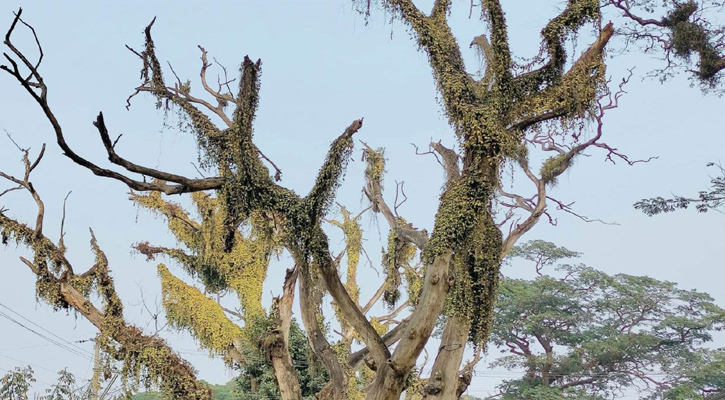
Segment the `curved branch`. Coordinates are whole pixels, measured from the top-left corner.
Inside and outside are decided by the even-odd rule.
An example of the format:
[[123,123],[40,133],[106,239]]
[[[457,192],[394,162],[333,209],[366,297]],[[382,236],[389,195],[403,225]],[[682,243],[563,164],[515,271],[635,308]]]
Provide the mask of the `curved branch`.
[[[111,178],[122,182],[134,190],[145,191],[157,191],[169,194],[176,194],[204,190],[220,188],[223,181],[219,178],[209,178],[209,180],[181,180],[185,183],[173,184],[168,184],[157,182],[151,182],[139,181],[114,171],[100,167],[75,153],[66,142],[62,128],[47,101],[47,88],[37,68],[41,63],[33,64],[11,43],[11,36],[22,11],[20,10],[6,35],[5,43],[11,50],[24,64],[31,72],[31,76],[35,78],[34,82],[22,76],[17,68],[17,64],[9,55],[5,54],[6,58],[12,63],[13,70],[4,65],[0,67],[14,77],[26,90],[39,105],[55,131],[57,143],[63,151],[65,156],[69,158],[74,162],[88,169],[96,175]],[[148,169],[147,172],[152,172],[157,175],[178,176]],[[129,164],[132,168],[143,170],[139,165]],[[40,89],[39,93],[34,89]],[[108,148],[108,143],[104,143]]]
[[221,187],[224,179],[220,177],[207,178],[201,179],[192,179],[178,175],[161,171],[146,167],[133,163],[118,155],[115,151],[115,143],[111,141],[104,119],[102,112],[98,114],[96,121],[93,124],[98,130],[105,148],[107,152],[109,161],[124,168],[129,171],[152,177],[161,180],[175,182],[186,188],[193,189],[188,191],[196,191],[213,189]]

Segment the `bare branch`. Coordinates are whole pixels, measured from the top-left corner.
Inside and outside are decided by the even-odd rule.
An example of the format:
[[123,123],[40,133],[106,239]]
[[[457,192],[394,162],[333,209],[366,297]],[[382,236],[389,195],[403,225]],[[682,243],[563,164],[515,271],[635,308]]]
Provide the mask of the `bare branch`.
[[604,221],[600,219],[593,219],[579,214],[573,211],[571,207],[574,203],[574,202],[566,204],[552,197],[548,196],[546,198],[557,204],[557,210],[563,211],[572,215],[580,219],[585,222],[598,222],[607,225],[619,225],[619,223],[614,222],[610,222]]
[[[151,190],[163,192],[167,194],[173,194],[217,188],[221,186],[222,182],[220,178],[211,178],[207,180],[195,180],[181,179],[186,183],[172,185],[156,182],[151,183],[132,179],[114,171],[102,168],[80,156],[72,150],[66,142],[62,128],[47,101],[47,88],[36,66],[28,61],[21,51],[14,47],[9,39],[20,15],[19,11],[6,36],[5,43],[12,51],[31,71],[36,81],[32,86],[27,78],[22,77],[16,67],[12,70],[4,66],[2,69],[11,74],[26,90],[40,106],[55,131],[57,142],[66,156],[76,163],[90,170],[96,175],[110,178],[121,181],[134,190],[147,191]],[[114,156],[113,146],[105,131],[104,145],[111,150],[108,157]],[[168,175],[160,171],[146,169],[147,172],[152,172],[156,175]],[[129,163],[129,167],[139,170],[144,170],[141,166]],[[40,95],[33,89],[40,88]],[[179,177],[169,173],[168,176]],[[8,59],[12,61],[10,57],[6,55]]]
[[62,215],[60,227],[60,236],[59,240],[58,247],[61,252],[61,253],[65,253],[64,236],[65,235],[64,228],[66,216],[66,206],[67,200],[70,195],[73,191],[69,191],[66,195],[63,201],[62,211]]
[[[428,239],[428,233],[424,230],[419,230],[413,227],[411,223],[404,224],[400,222],[396,212],[389,207],[382,196],[382,188],[380,182],[372,182],[370,177],[366,177],[367,185],[363,188],[363,192],[372,204],[373,211],[383,214],[391,229],[396,231],[398,235],[416,245],[419,249],[423,249],[427,243]],[[368,152],[376,153],[371,147],[362,141]],[[382,175],[382,170],[378,172]]]

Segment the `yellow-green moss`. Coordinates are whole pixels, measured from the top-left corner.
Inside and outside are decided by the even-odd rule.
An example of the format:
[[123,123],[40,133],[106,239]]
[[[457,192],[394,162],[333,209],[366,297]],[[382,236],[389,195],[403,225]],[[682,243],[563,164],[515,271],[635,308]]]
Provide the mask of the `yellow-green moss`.
[[379,319],[377,317],[373,317],[369,320],[371,325],[379,335],[383,335],[388,332],[389,328],[388,325],[381,323]]
[[277,235],[263,225],[270,221],[257,214],[252,220],[251,233],[246,237],[239,232],[234,233],[231,249],[227,252],[226,232],[226,208],[219,199],[201,192],[191,194],[192,201],[196,207],[200,222],[194,220],[177,204],[164,200],[158,193],[142,196],[137,195],[133,198],[138,204],[160,213],[166,217],[170,229],[180,242],[184,243],[194,254],[190,257],[175,257],[182,265],[186,271],[201,279],[209,292],[216,293],[231,289],[240,299],[246,322],[266,314],[261,303],[263,283],[265,279],[270,257],[275,246],[279,246]]
[[367,147],[364,151],[364,156],[366,163],[365,175],[368,180],[379,183],[382,187],[382,181],[385,170],[384,148],[379,148],[375,150]]
[[424,281],[423,277],[418,269],[414,266],[405,267],[405,271],[404,276],[406,280],[408,297],[409,302],[413,305],[417,305],[419,300]]
[[196,288],[188,285],[171,274],[164,265],[160,264],[157,269],[161,279],[162,303],[168,320],[171,325],[179,329],[189,329],[199,341],[201,345],[216,354],[225,354],[236,340],[240,339],[243,335],[242,329],[228,319],[220,305],[207,297]]

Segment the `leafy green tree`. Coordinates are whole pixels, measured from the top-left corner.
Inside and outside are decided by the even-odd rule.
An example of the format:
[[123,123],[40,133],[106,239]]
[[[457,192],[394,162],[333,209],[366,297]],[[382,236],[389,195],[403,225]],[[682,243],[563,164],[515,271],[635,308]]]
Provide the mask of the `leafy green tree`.
[[[5,400],[29,400],[28,394],[35,380],[33,370],[29,365],[23,368],[17,367],[12,371],[10,371],[0,379],[0,399]],[[58,372],[58,376],[57,380],[50,388],[46,389],[44,395],[35,395],[32,399],[39,400],[90,400],[91,396],[90,391],[83,387],[77,385],[75,376],[65,369]]]
[[[321,391],[329,380],[329,376],[323,366],[308,350],[308,344],[305,334],[294,319],[290,331],[290,338],[289,343],[292,360],[299,377],[301,392],[304,400],[315,400],[315,394]],[[257,355],[242,367],[240,377],[236,379],[238,389],[236,399],[245,400],[276,400],[281,398],[274,373],[274,369],[262,355]]]
[[[509,354],[491,363],[492,368],[525,369],[524,376],[504,382],[500,387],[500,399],[607,399],[631,388],[638,390],[643,398],[660,399],[702,399],[725,391],[725,349],[715,350],[708,347],[713,333],[725,328],[725,310],[717,306],[709,295],[695,290],[679,289],[676,284],[651,278],[622,274],[610,275],[581,264],[562,264],[556,267],[557,276],[543,275],[531,280],[509,278],[502,281],[495,309],[495,321],[490,342]],[[514,254],[529,259],[548,253],[552,261],[573,253],[547,242],[535,241],[518,248]]]
[[667,198],[659,197],[641,200],[635,203],[634,207],[651,216],[662,213],[672,212],[679,209],[686,209],[694,205],[697,211],[704,213],[710,210],[722,211],[720,210],[725,204],[725,170],[720,164],[708,163],[707,167],[716,167],[718,175],[711,177],[711,184],[708,190],[700,191],[697,197],[691,198],[680,196],[675,196],[671,198]]
[[[235,378],[224,384],[216,384],[218,385],[210,384],[209,386],[213,394],[213,400],[236,400],[240,398],[240,394],[237,389],[237,384]],[[161,400],[164,398],[162,393],[156,392],[145,392],[141,393],[137,393],[129,397],[130,400]]]
[[[332,143],[309,192],[298,194],[281,183],[281,171],[254,143],[254,121],[260,98],[261,60],[243,59],[237,81],[211,86],[205,77],[211,65],[201,46],[200,89],[192,93],[192,81],[182,81],[157,55],[151,23],[145,28],[142,49],[130,49],[141,61],[140,81],[129,101],[139,92],[151,95],[157,108],[180,113],[180,128],[194,136],[206,178],[192,178],[138,164],[120,155],[102,112],[94,123],[112,169],[96,164],[73,149],[49,99],[50,83],[44,78],[42,40],[34,35],[37,53],[16,44],[19,30],[35,31],[18,10],[6,33],[3,70],[36,102],[52,129],[63,155],[95,175],[125,183],[132,191],[132,202],[164,218],[180,245],[171,249],[143,241],[134,247],[151,260],[162,257],[180,267],[183,278],[163,264],[157,265],[166,317],[172,328],[190,331],[209,352],[242,369],[262,353],[271,365],[283,400],[302,400],[302,385],[289,348],[294,293],[299,293],[300,316],[309,345],[331,378],[318,395],[322,399],[353,399],[398,400],[403,390],[429,400],[458,398],[470,383],[471,371],[479,357],[463,366],[466,344],[480,349],[490,338],[502,260],[516,242],[548,213],[549,190],[586,150],[604,149],[609,157],[635,163],[602,141],[604,112],[617,107],[628,77],[612,88],[606,73],[606,48],[616,32],[650,52],[656,48],[667,63],[660,75],[667,77],[673,70],[686,73],[708,90],[717,90],[725,63],[722,28],[716,14],[725,7],[720,1],[600,0],[568,0],[565,5],[547,1],[558,13],[531,39],[542,51],[530,61],[520,62],[512,50],[504,5],[498,0],[481,0],[465,4],[481,11],[482,32],[462,47],[449,22],[453,1],[435,0],[431,10],[421,10],[413,0],[351,0],[355,7],[368,16],[378,3],[388,17],[402,21],[429,62],[443,111],[460,154],[436,141],[429,146],[445,169],[446,178],[432,227],[421,229],[397,213],[399,204],[389,205],[383,195],[384,151],[365,146],[367,211],[382,215],[389,226],[384,262],[385,277],[372,299],[362,301],[356,274],[363,239],[357,216],[341,211],[344,220],[333,223],[327,219],[364,120],[353,120]],[[125,382],[157,385],[166,398],[208,400],[213,396],[211,387],[197,379],[194,368],[157,335],[146,333],[126,320],[107,257],[91,232],[91,247],[96,260],[88,269],[70,262],[62,236],[55,242],[43,229],[45,204],[30,179],[45,151],[31,160],[29,150],[23,149],[23,175],[0,174],[13,185],[0,195],[21,189],[31,196],[38,210],[31,226],[0,210],[1,242],[15,241],[31,250],[35,257],[21,260],[37,278],[36,297],[58,310],[73,309],[99,329],[102,351],[120,366]],[[262,289],[271,257],[284,251],[295,261],[281,285],[283,293],[269,308],[261,305]],[[439,318],[444,320],[441,350],[434,357],[431,376],[420,381],[414,370]],[[502,170],[511,167],[525,173],[534,194],[507,193]],[[326,293],[331,296],[341,337],[327,335],[321,304]],[[342,257],[334,257],[328,234],[337,225],[345,235],[345,272]],[[229,312],[215,298],[225,293],[238,298],[241,312]],[[464,51],[477,51],[482,61],[479,74],[464,63]],[[367,315],[380,300],[395,310],[387,316]],[[165,196],[189,194],[193,210],[188,210]],[[582,38],[588,41],[582,52],[569,51]],[[605,24],[604,9],[616,12],[615,21]],[[498,215],[499,205],[512,211]]]
[[0,381],[0,399],[17,400],[27,400],[29,391],[33,382],[35,382],[34,374],[32,369],[29,365],[23,368],[16,367],[13,371],[8,371],[8,373],[4,375]]

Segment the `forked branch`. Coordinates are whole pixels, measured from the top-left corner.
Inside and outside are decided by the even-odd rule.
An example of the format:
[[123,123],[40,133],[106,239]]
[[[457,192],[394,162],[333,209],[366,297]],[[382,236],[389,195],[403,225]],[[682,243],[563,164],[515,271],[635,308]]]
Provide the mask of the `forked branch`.
[[[110,178],[124,183],[132,189],[142,191],[157,191],[169,194],[174,194],[219,188],[223,181],[219,178],[193,179],[186,178],[149,168],[143,168],[135,164],[128,162],[114,154],[118,162],[124,162],[129,167],[129,171],[140,170],[145,171],[150,176],[161,176],[174,177],[179,182],[169,179],[175,184],[170,184],[159,182],[147,182],[143,180],[137,180],[112,170],[102,168],[79,155],[67,144],[62,127],[47,100],[48,89],[38,69],[42,60],[42,48],[33,28],[21,19],[22,9],[18,10],[10,27],[5,36],[4,44],[10,49],[12,54],[19,59],[24,67],[30,71],[29,76],[25,76],[21,73],[18,62],[5,52],[4,57],[10,62],[10,66],[0,64],[0,68],[15,78],[39,105],[55,131],[57,143],[67,157],[76,163],[88,169],[96,175]],[[31,29],[38,45],[41,55],[35,64],[31,63],[21,50],[13,45],[11,38],[19,21]],[[106,137],[103,144],[109,147],[113,150],[113,146],[110,139]],[[102,122],[102,115],[99,121]]]

